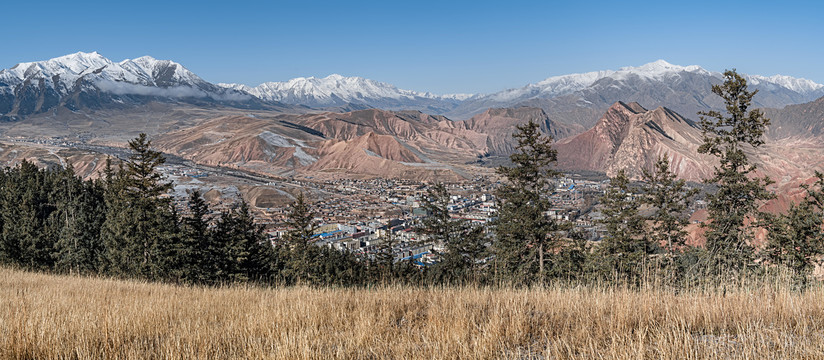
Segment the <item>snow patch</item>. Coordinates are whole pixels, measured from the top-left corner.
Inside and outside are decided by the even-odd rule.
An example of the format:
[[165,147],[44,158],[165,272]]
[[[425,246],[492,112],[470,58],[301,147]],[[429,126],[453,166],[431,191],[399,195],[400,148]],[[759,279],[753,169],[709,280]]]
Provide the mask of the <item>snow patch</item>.
[[305,166],[313,163],[317,161],[317,159],[309,154],[305,153],[301,147],[296,147],[294,153],[294,157],[296,157],[302,166]]
[[383,158],[383,157],[367,149],[363,149],[366,154],[370,156],[381,158]]
[[257,136],[259,137],[269,144],[273,146],[280,147],[293,147],[296,146],[290,143],[288,139],[278,134],[273,133],[269,131],[263,131]]

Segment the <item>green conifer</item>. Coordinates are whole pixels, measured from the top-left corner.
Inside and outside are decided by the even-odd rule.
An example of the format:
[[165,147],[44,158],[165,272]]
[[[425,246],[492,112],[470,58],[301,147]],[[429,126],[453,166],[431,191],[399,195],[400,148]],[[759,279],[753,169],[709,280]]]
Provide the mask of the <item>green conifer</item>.
[[518,131],[512,135],[517,141],[516,152],[509,156],[514,166],[501,166],[496,171],[508,180],[496,191],[498,206],[498,219],[494,222],[495,240],[494,244],[496,272],[499,280],[510,281],[515,283],[542,280],[545,276],[545,263],[547,251],[556,247],[555,237],[549,235],[556,230],[557,224],[545,215],[549,208],[549,202],[546,195],[552,190],[550,180],[560,174],[549,167],[557,160],[557,153],[551,146],[552,138],[541,134],[537,123],[531,120],[527,123],[516,127]]
[[728,271],[734,275],[754,264],[753,236],[749,224],[755,222],[760,204],[773,196],[765,189],[772,181],[767,177],[757,178],[753,174],[757,167],[750,162],[745,150],[760,147],[764,142],[763,137],[764,129],[770,122],[759,109],[749,110],[753,97],[758,91],[748,91],[746,80],[733,70],[724,72],[725,83],[713,86],[712,91],[723,99],[726,106],[726,114],[716,111],[699,112],[703,133],[703,144],[698,148],[699,153],[715,155],[719,160],[719,165],[715,167],[715,174],[706,182],[715,184],[719,187],[716,193],[708,195],[708,211],[710,220],[706,225],[706,248],[708,256],[706,263],[709,269],[720,275]]

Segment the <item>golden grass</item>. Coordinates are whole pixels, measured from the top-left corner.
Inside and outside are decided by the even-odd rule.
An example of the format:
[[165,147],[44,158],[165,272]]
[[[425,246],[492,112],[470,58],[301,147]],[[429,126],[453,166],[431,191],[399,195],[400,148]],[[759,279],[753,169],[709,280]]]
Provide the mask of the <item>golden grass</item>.
[[724,294],[647,289],[639,291],[623,289],[551,287],[543,289],[406,288],[352,289],[315,289],[304,287],[268,289],[245,287],[208,289],[91,278],[47,275],[0,269],[0,358],[24,359],[117,358],[272,358],[295,359],[358,358],[456,358],[479,359],[498,358],[677,359],[730,358],[758,359],[799,358],[824,358],[824,289],[798,293],[763,286],[752,292],[739,290]]

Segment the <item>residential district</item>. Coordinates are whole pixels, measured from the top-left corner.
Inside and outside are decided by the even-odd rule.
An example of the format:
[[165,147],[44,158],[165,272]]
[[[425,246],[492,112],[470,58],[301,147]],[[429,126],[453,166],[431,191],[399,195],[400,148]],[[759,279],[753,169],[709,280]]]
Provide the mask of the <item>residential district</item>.
[[[314,244],[369,257],[387,248],[384,242],[391,241],[391,251],[395,261],[410,261],[419,266],[426,266],[439,261],[438,254],[444,252],[444,244],[433,242],[419,230],[421,219],[427,215],[422,202],[432,184],[401,180],[375,179],[363,180],[343,179],[326,181],[287,179],[266,183],[270,187],[292,185],[321,196],[310,197],[317,227],[314,237]],[[603,219],[596,204],[609,185],[609,179],[586,179],[576,175],[568,175],[554,180],[554,190],[547,194],[552,208],[544,214],[559,221],[568,222],[587,236],[589,241],[600,241],[606,230],[599,220]],[[462,219],[483,227],[487,236],[491,236],[490,224],[496,217],[496,202],[493,194],[500,183],[485,177],[479,177],[467,182],[446,184],[450,196],[448,209],[452,219]],[[252,209],[257,221],[264,225],[271,241],[281,241],[291,229],[285,225],[289,205]],[[690,214],[702,207],[703,202],[699,200],[692,205]],[[190,177],[206,176],[204,173],[188,173]]]

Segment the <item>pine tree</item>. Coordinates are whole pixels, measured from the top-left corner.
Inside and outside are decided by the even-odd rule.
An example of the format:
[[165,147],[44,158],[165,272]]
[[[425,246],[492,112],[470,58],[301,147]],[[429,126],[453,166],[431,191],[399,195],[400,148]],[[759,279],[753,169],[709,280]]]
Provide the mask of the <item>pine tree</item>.
[[566,225],[566,236],[561,237],[557,252],[551,255],[550,260],[552,264],[550,277],[569,281],[582,279],[586,279],[586,269],[587,261],[590,256],[590,247],[588,243],[586,234],[579,230],[575,229],[570,225]]
[[211,283],[216,280],[217,266],[219,262],[218,258],[222,251],[214,242],[209,230],[209,223],[207,217],[210,212],[207,204],[199,190],[195,190],[189,193],[189,215],[183,218],[181,222],[180,242],[176,250],[179,277],[183,281],[191,283]]
[[544,215],[549,209],[549,202],[545,195],[551,190],[550,179],[559,176],[558,172],[549,168],[557,159],[557,153],[551,146],[552,138],[541,134],[537,123],[531,120],[527,123],[516,127],[518,131],[512,135],[517,141],[516,152],[510,155],[513,167],[500,166],[496,172],[505,177],[508,182],[497,189],[498,217],[494,224],[496,238],[494,243],[496,272],[499,279],[515,282],[533,281],[537,271],[537,279],[542,280],[545,276],[546,253],[557,245],[552,242],[556,239],[548,234],[556,231],[556,223]]
[[363,276],[367,273],[363,261],[358,261],[351,253],[339,251],[329,247],[319,248],[319,258],[324,259],[320,265],[320,269],[319,284],[327,286],[332,285],[338,285],[349,286],[364,283],[369,280]]
[[605,272],[603,275],[617,276],[619,280],[637,283],[640,279],[647,256],[657,251],[657,246],[650,242],[644,231],[644,219],[638,212],[640,202],[636,194],[632,193],[625,171],[621,169],[615,177],[611,179],[609,188],[601,198],[603,221],[606,227],[607,234],[598,247],[599,254],[602,258]]
[[756,166],[751,164],[745,152],[745,148],[756,148],[764,143],[763,137],[764,129],[770,122],[759,109],[749,110],[753,97],[758,91],[748,91],[746,80],[733,70],[724,72],[725,82],[721,85],[713,85],[712,91],[723,99],[726,105],[726,115],[717,111],[699,112],[703,133],[703,144],[698,148],[699,153],[715,155],[720,163],[715,169],[714,176],[706,181],[718,185],[717,193],[708,195],[708,211],[710,220],[706,225],[706,248],[709,256],[707,260],[709,268],[719,273],[726,270],[738,273],[753,263],[752,235],[748,223],[755,220],[760,203],[773,197],[765,188],[771,181],[768,177],[758,178],[753,176]]
[[106,211],[103,197],[104,190],[101,182],[87,181],[82,181],[74,172],[70,164],[68,168],[58,173],[59,179],[52,192],[52,196],[58,207],[54,221],[59,227],[58,239],[55,245],[55,270],[73,273],[95,273],[100,270],[100,261],[104,248],[100,234]]
[[56,229],[48,224],[48,220],[52,213],[57,210],[55,204],[49,201],[48,192],[52,185],[52,174],[45,170],[40,170],[31,162],[23,161],[19,167],[18,190],[18,218],[10,220],[9,225],[16,229],[12,231],[16,236],[20,251],[19,265],[27,268],[44,270],[52,267],[55,238],[54,233]]
[[768,231],[767,244],[762,252],[762,258],[770,263],[781,265],[792,271],[798,284],[806,284],[808,277],[816,266],[821,264],[824,253],[824,175],[818,172],[816,174],[817,180],[813,187],[805,185],[803,187],[807,193],[806,197],[797,204],[792,205],[787,213],[778,215],[766,214],[764,223]]
[[687,233],[684,229],[689,223],[686,213],[691,200],[697,193],[698,189],[687,189],[685,180],[676,180],[676,176],[670,169],[670,164],[665,153],[664,157],[660,157],[651,171],[644,168],[643,173],[644,185],[642,191],[641,203],[651,207],[653,211],[652,215],[648,218],[651,224],[647,233],[652,241],[664,247],[670,258],[685,245]]
[[0,192],[0,224],[2,224],[2,233],[0,237],[0,261],[4,264],[17,265],[20,263],[22,248],[21,250],[18,233],[19,229],[15,224],[19,218],[19,190],[18,186],[19,182],[17,171],[14,169],[5,168],[3,172],[2,181],[2,192]]
[[313,238],[317,225],[314,219],[315,214],[302,191],[296,198],[295,202],[290,207],[287,217],[286,226],[290,229],[284,238],[284,243],[278,246],[279,257],[285,261],[284,265],[283,274],[288,282],[311,282],[315,276],[312,272],[317,255],[317,249],[313,244]]
[[394,251],[398,243],[396,236],[393,234],[391,229],[387,228],[385,232],[380,237],[377,250],[375,251],[373,260],[371,258],[371,265],[374,281],[381,284],[390,284],[398,277],[399,271],[399,264],[396,264]]
[[12,190],[10,176],[10,169],[4,168],[0,173],[0,264],[12,264],[16,263],[19,256],[19,247],[12,238],[7,237],[7,224],[13,216],[14,209],[12,199]]
[[483,269],[488,253],[487,245],[488,241],[485,229],[481,226],[465,222],[462,228],[460,240],[448,250],[461,256],[460,260],[462,265],[462,277],[467,281],[476,283],[483,280]]
[[0,180],[0,246],[0,261],[32,269],[88,273],[96,271],[102,246],[99,237],[99,226],[103,211],[100,197],[102,190],[98,183],[83,181],[77,177],[70,164],[66,169],[39,169],[31,162],[23,161],[17,168],[3,170]]
[[478,262],[483,258],[486,251],[485,244],[485,236],[481,227],[471,225],[468,220],[452,219],[448,210],[450,196],[444,183],[438,183],[432,188],[428,189],[427,194],[423,199],[422,207],[428,215],[422,219],[420,231],[429,237],[432,242],[444,245],[446,252],[440,255],[442,261],[434,267],[430,273],[439,282],[447,281],[451,282],[471,280],[476,282],[478,274]]
[[255,224],[246,201],[241,201],[240,205],[232,211],[223,213],[213,231],[213,235],[223,247],[223,267],[221,273],[223,279],[232,282],[259,281],[268,280],[270,275],[270,265],[274,251],[270,242],[260,226]]
[[106,257],[110,271],[116,275],[127,276],[137,276],[149,279],[159,279],[169,275],[169,267],[174,258],[172,247],[178,240],[177,218],[172,207],[171,198],[163,196],[172,188],[172,184],[164,181],[157,168],[165,163],[165,159],[160,152],[151,150],[151,143],[143,133],[128,143],[132,153],[127,161],[121,164],[117,172],[107,171],[111,177],[107,179],[106,203],[108,211],[106,220],[103,227],[103,236],[106,246]]

